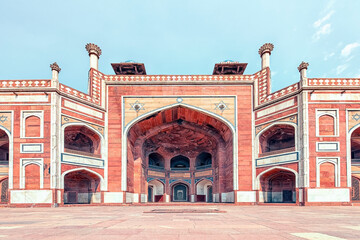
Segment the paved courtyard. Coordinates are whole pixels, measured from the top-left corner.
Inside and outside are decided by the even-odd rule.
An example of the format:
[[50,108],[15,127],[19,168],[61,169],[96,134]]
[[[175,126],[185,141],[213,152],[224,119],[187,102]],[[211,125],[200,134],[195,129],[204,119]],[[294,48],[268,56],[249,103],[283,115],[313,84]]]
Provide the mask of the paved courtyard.
[[93,206],[50,208],[0,208],[1,219],[0,224],[0,239],[132,239],[183,239],[187,240],[204,239],[309,239],[324,239],[328,240],[345,239],[360,239],[360,207],[306,207],[284,206],[242,206],[216,205],[198,206],[194,205],[176,206],[148,206]]

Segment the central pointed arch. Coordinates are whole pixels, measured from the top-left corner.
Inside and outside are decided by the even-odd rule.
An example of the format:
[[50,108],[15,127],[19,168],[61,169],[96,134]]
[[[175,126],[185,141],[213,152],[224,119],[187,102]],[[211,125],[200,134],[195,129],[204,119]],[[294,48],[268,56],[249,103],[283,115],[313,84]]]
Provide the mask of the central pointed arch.
[[[210,121],[217,122],[229,130],[229,136],[225,136],[231,139],[231,145],[232,151],[230,151],[232,162],[231,167],[232,187],[231,191],[237,190],[238,186],[238,173],[237,152],[237,135],[236,128],[226,119],[216,114],[200,108],[185,104],[179,103],[163,107],[139,116],[131,121],[123,128],[122,137],[122,180],[121,185],[122,191],[128,191],[128,179],[127,162],[129,156],[132,156],[128,149],[129,133],[132,128],[137,124],[143,121],[154,117],[155,116],[168,110],[179,108],[186,109],[191,112],[203,115]],[[182,125],[182,121],[186,122],[185,120],[179,119],[178,124]],[[211,125],[208,124],[207,128],[211,129]],[[134,157],[138,160],[138,155]],[[199,122],[193,122],[199,125]],[[228,153],[225,151],[226,155]],[[197,153],[200,154],[201,152]]]

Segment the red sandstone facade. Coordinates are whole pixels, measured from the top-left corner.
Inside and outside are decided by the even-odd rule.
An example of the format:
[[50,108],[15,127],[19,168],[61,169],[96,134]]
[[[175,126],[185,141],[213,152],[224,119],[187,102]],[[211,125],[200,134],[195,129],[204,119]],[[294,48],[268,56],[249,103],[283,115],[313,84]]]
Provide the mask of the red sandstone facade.
[[299,65],[300,82],[273,93],[269,92],[271,84],[269,62],[273,44],[264,44],[259,51],[262,61],[262,69],[253,75],[243,75],[246,64],[231,62],[216,63],[213,75],[146,75],[144,64],[130,63],[112,64],[116,75],[106,75],[98,70],[98,60],[102,50],[94,44],[88,44],[86,48],[90,55],[89,93],[83,93],[58,82],[58,75],[61,69],[56,63],[51,65],[52,78],[43,80],[0,80],[0,176],[1,204],[23,206],[27,205],[100,204],[113,204],[159,202],[227,202],[239,204],[289,203],[301,205],[351,204],[359,200],[360,158],[360,79],[330,79],[306,78],[308,64],[303,62]]

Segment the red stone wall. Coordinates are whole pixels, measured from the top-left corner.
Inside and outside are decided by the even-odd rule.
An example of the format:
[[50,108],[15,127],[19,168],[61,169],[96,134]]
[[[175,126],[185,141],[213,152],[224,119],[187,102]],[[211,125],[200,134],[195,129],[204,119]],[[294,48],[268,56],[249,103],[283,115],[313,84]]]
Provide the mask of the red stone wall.
[[34,116],[30,116],[25,119],[25,137],[39,137],[41,136],[41,132],[40,123],[41,122],[39,117]]
[[[176,96],[201,96],[218,95],[237,95],[238,114],[237,118],[238,126],[238,140],[239,144],[238,151],[239,176],[240,190],[251,190],[251,183],[252,179],[251,168],[252,156],[251,152],[252,146],[252,131],[251,125],[252,115],[252,107],[251,86],[165,86],[129,86],[108,86],[108,122],[109,130],[108,134],[109,148],[109,191],[121,191],[121,123],[122,116],[121,109],[121,96],[131,95],[132,96],[169,96],[169,94]],[[223,180],[226,186],[224,190],[228,191],[232,191],[232,163],[223,162],[228,177]],[[232,135],[227,133],[229,137]]]
[[335,168],[334,164],[327,162],[320,164],[320,187],[325,188],[331,188],[335,187]]
[[[51,110],[49,105],[0,105],[0,111],[14,111],[13,126],[13,155],[13,185],[14,189],[19,189],[20,185],[19,181],[20,177],[20,159],[25,158],[43,158],[44,164],[44,168],[41,170],[44,171],[44,189],[50,189],[50,176],[49,172],[50,162],[50,119]],[[35,111],[41,110],[43,111],[44,131],[44,138],[20,138],[21,114],[22,109],[24,111],[32,110],[31,111],[37,110]],[[20,153],[20,143],[43,143],[44,145],[43,153]],[[35,122],[31,122],[31,128],[33,131],[28,131],[29,134],[34,136],[39,134],[40,126],[35,126]],[[27,170],[28,172],[27,176],[31,176],[34,175],[40,181],[39,172],[39,167],[37,167],[37,171],[33,174],[30,170],[36,167],[31,167]],[[36,185],[32,185],[33,188]]]
[[319,135],[324,136],[335,135],[334,117],[328,115],[324,115],[319,117]]
[[[323,102],[325,103],[313,104],[309,104],[308,111],[309,135],[309,153],[310,185],[312,188],[316,187],[316,157],[340,157],[340,187],[347,187],[347,180],[346,171],[347,167],[346,160],[347,162],[346,139],[346,108],[353,109],[360,108],[360,104],[353,104],[329,103]],[[320,109],[322,110],[327,109],[331,110],[338,109],[339,111],[339,128],[338,130],[339,136],[332,136],[328,137],[322,136],[316,137],[316,109]],[[340,144],[340,152],[316,152],[316,143],[321,141],[338,141]],[[310,93],[308,97],[310,100]]]
[[25,167],[25,189],[28,190],[35,190],[40,189],[40,168],[38,165],[34,164],[30,164]]

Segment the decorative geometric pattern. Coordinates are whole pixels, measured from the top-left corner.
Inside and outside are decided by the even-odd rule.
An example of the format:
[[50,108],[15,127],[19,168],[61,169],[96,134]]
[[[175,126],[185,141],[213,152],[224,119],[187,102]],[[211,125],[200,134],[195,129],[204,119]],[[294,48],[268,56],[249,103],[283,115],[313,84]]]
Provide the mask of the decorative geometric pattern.
[[155,179],[156,178],[148,177],[147,180],[147,182],[149,182]]
[[220,102],[215,104],[215,109],[213,110],[220,110],[222,112],[225,110],[229,109],[227,105],[226,104],[222,99]]
[[7,116],[1,115],[0,118],[0,122],[5,123],[3,122],[7,121]]
[[0,87],[5,88],[14,88],[31,87],[50,87],[51,85],[51,80],[21,80],[17,81],[9,80],[4,80],[0,81]]
[[308,79],[308,85],[311,86],[360,86],[360,79],[358,78],[342,78],[340,79],[336,78],[315,78],[311,79]]
[[60,90],[61,91],[65,93],[76,97],[86,101],[94,104],[101,105],[101,98],[102,86],[101,82],[103,78],[104,75],[98,71],[92,68],[89,74],[90,90],[88,95],[84,93],[67,86],[63,84],[59,84]]
[[191,184],[191,179],[184,179],[183,181],[187,182],[187,183]]
[[147,182],[149,182],[153,180],[157,180],[163,183],[164,185],[165,183],[165,179],[162,178],[158,179],[152,177],[148,177],[147,180]]
[[169,181],[169,185],[170,184],[179,180],[180,179],[170,179]]
[[208,177],[204,178],[199,178],[195,179],[195,184],[202,180],[206,179],[211,181],[212,183],[213,181],[213,177]]
[[263,104],[276,99],[282,97],[286,96],[298,90],[299,88],[299,84],[297,83],[294,84],[270,94],[270,72],[266,69],[263,70],[255,74],[255,79],[258,83],[258,102],[259,104]]
[[1,186],[0,201],[2,203],[7,203],[8,201],[8,179],[1,181]]
[[130,103],[131,107],[130,110],[136,110],[134,111],[139,112],[141,110],[145,110],[144,107],[145,104],[142,104],[138,101],[134,102],[136,103]]
[[178,99],[177,97],[177,102],[180,103],[184,100],[180,97]]
[[352,115],[352,119],[354,119],[356,121],[360,120],[360,116],[357,112],[356,114]]
[[104,80],[112,82],[123,82],[125,83],[129,82],[148,83],[155,82],[153,83],[160,82],[174,82],[205,83],[231,82],[246,81],[251,81],[255,78],[250,75],[231,75],[227,76],[219,75],[171,75],[167,76],[161,75],[149,75],[137,76],[115,75],[104,75]]
[[170,179],[169,182],[169,184],[174,183],[172,182],[180,181],[180,180],[188,183],[191,184],[191,179]]

